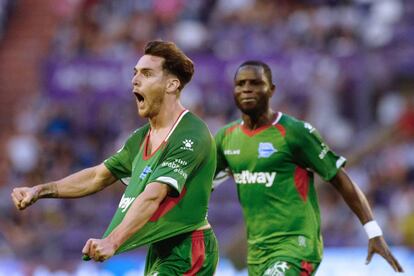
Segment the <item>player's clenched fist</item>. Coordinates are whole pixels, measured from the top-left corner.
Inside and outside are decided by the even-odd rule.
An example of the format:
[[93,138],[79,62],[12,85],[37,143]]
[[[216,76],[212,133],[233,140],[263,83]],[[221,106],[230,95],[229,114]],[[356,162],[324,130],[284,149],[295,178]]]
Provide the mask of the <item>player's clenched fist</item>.
[[38,198],[37,189],[28,187],[22,187],[20,188],[14,188],[12,193],[11,194],[12,199],[17,209],[22,210],[36,202]]
[[114,255],[116,250],[116,247],[109,239],[106,238],[102,239],[89,239],[86,243],[82,251],[83,254],[96,261],[102,262],[106,260]]

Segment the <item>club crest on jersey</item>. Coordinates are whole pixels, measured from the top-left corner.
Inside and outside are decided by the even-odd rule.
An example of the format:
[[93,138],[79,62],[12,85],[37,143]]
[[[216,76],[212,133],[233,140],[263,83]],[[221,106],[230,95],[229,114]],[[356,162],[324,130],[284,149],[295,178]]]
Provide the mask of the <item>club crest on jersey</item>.
[[139,177],[140,179],[144,179],[148,174],[152,172],[152,170],[150,166],[146,166],[141,173]]
[[194,150],[193,147],[194,142],[190,139],[186,139],[182,141],[183,145],[180,149],[192,151]]
[[259,143],[258,152],[259,156],[257,157],[262,158],[266,158],[270,157],[273,153],[277,152],[277,149],[274,148],[272,143],[267,142]]

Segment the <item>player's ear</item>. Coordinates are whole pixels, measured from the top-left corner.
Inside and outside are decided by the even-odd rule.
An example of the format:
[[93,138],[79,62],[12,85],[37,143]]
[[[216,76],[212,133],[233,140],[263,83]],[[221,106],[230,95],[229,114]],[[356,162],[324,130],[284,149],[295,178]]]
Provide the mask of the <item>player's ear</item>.
[[179,92],[180,83],[179,79],[175,77],[172,77],[167,80],[166,90],[167,94],[171,94],[174,93]]

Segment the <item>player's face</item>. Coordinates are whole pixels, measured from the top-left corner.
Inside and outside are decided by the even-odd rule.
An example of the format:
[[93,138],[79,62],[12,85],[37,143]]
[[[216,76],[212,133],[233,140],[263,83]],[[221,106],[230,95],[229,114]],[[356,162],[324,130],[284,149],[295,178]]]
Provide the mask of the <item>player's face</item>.
[[266,77],[263,67],[249,65],[239,68],[235,77],[234,84],[234,96],[237,107],[244,113],[248,115],[259,115],[267,111],[269,104],[269,98],[273,95],[274,87]]
[[151,118],[157,115],[160,111],[164,100],[166,83],[166,74],[162,68],[164,58],[148,55],[144,55],[139,60],[134,68],[134,75],[132,79],[133,88],[133,92],[135,96],[139,115],[146,118]]

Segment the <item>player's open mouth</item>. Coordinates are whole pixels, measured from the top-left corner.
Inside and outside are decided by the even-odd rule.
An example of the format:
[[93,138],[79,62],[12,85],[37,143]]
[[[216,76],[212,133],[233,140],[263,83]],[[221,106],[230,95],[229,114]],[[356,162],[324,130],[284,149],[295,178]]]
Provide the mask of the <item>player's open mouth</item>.
[[144,101],[144,97],[140,94],[138,92],[134,92],[134,94],[136,98],[140,103]]

